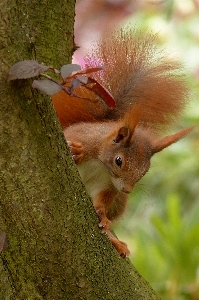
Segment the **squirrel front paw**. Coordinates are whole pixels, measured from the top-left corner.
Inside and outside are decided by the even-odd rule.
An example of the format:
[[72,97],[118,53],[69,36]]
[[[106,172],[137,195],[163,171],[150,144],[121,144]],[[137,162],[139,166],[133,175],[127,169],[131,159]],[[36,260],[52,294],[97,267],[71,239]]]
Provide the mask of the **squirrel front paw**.
[[73,158],[76,164],[80,164],[84,156],[84,148],[82,144],[83,143],[68,141],[67,142],[68,145]]
[[112,244],[116,249],[120,255],[121,257],[125,258],[129,256],[130,254],[130,252],[126,244],[126,243],[123,242],[117,239],[117,238],[109,229],[106,233],[108,236]]
[[98,228],[102,228],[101,233],[106,233],[107,231],[108,230],[109,230],[111,223],[111,221],[106,217],[105,217],[101,219],[101,221],[98,226],[100,227]]
[[125,258],[129,256],[130,254],[130,252],[126,244],[126,243],[123,242],[118,240],[117,242],[113,243],[114,246],[120,255],[121,257]]
[[98,224],[99,228],[103,228],[102,229],[101,233],[105,233],[109,230],[111,223],[111,221],[107,218],[105,213],[103,209],[99,208],[96,208],[95,206],[95,210],[100,219],[100,223]]

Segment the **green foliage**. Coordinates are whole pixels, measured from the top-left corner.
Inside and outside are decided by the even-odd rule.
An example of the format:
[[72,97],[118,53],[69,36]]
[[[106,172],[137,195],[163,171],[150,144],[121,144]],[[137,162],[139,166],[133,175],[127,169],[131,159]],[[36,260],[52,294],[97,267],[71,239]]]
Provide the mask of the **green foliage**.
[[170,195],[165,204],[165,215],[163,216],[157,213],[152,215],[151,220],[151,226],[146,228],[141,226],[134,236],[135,251],[132,259],[135,266],[142,275],[151,283],[155,290],[159,292],[163,299],[177,300],[178,299],[191,299],[192,288],[195,284],[196,286],[199,279],[197,274],[199,267],[199,205],[195,206],[195,209],[188,213],[183,215],[181,212],[182,208],[181,203],[177,195]]

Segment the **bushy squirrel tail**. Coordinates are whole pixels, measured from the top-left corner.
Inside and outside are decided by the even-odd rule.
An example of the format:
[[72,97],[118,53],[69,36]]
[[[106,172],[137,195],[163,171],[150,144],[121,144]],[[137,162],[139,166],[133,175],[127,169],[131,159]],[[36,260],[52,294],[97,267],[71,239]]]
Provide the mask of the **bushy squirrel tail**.
[[90,101],[85,99],[75,98],[69,96],[62,91],[52,97],[57,113],[63,127],[65,127],[76,122],[86,121],[91,122],[107,120],[117,120],[123,117],[125,113],[132,109],[134,105],[141,107],[141,117],[138,125],[157,131],[169,126],[176,121],[176,118],[180,116],[186,105],[188,98],[188,89],[186,83],[186,76],[183,75],[181,65],[171,59],[167,59],[164,53],[157,49],[155,35],[130,30],[126,32],[122,30],[118,30],[108,35],[103,37],[101,41],[93,47],[92,51],[85,57],[85,63],[87,67],[92,67],[102,65],[106,66],[105,70],[91,74],[91,77],[95,79],[109,90],[115,100],[116,104],[116,108],[109,108],[95,93],[82,87],[77,88],[77,93],[80,97],[90,99]]

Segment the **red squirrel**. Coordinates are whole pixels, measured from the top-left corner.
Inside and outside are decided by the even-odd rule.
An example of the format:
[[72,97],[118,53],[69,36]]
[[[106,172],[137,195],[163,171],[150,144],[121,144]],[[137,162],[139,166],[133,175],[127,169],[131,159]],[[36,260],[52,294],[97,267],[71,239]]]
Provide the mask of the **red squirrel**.
[[131,31],[125,33],[121,30],[105,37],[85,59],[86,65],[93,67],[101,64],[106,66],[105,71],[101,71],[91,76],[108,89],[114,97],[116,104],[116,108],[110,108],[94,93],[84,87],[77,87],[77,94],[92,101],[79,98],[71,97],[62,91],[52,96],[54,105],[64,131],[65,136],[85,187],[92,199],[95,210],[100,220],[99,227],[102,229],[102,233],[106,233],[121,256],[126,257],[130,253],[126,244],[118,240],[109,230],[111,222],[119,217],[125,210],[129,193],[133,190],[136,183],[143,177],[150,167],[150,160],[152,156],[185,136],[193,128],[187,128],[174,134],[161,138],[160,134],[171,125],[182,112],[186,104],[188,92],[184,78],[181,73],[181,68],[178,63],[167,60],[164,55],[156,49],[154,35],[140,35]]

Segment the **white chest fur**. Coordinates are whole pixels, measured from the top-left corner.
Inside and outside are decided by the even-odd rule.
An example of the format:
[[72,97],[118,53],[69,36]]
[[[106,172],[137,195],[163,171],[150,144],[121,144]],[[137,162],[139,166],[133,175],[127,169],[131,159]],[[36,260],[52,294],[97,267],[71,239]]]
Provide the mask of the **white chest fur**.
[[105,190],[109,187],[110,187],[111,181],[111,176],[110,174],[104,165],[98,160],[94,159],[86,162],[84,162],[79,165],[77,165],[81,178],[91,198],[95,197],[100,191]]

